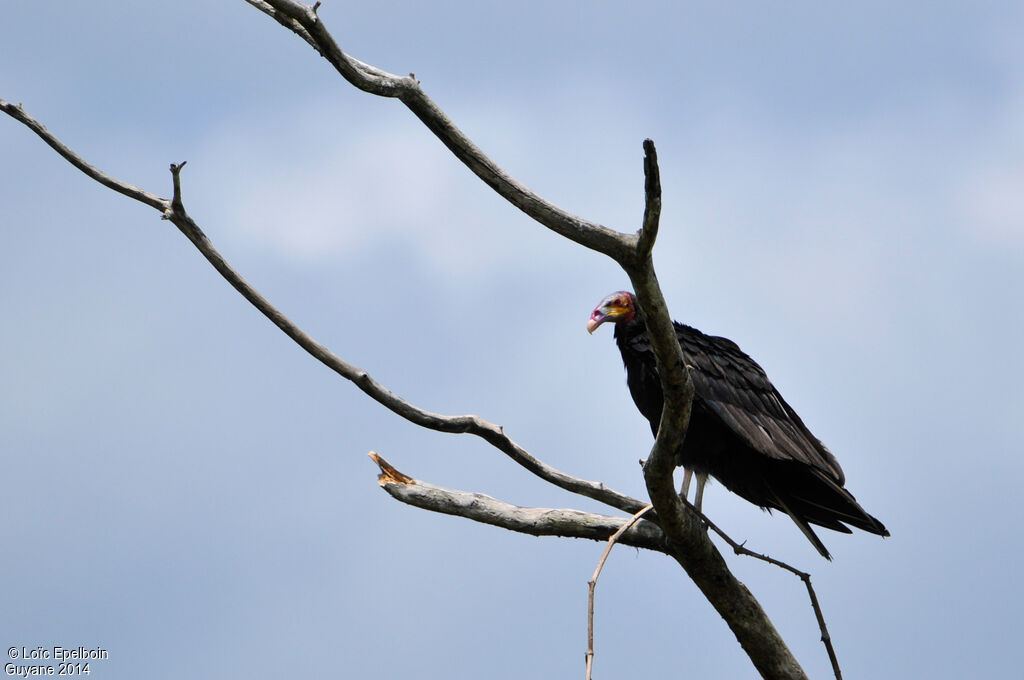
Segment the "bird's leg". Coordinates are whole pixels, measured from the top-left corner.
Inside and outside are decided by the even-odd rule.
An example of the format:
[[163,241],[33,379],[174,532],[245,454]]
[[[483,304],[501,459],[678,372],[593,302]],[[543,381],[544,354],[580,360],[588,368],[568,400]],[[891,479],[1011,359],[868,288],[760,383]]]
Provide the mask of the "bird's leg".
[[684,468],[684,476],[681,488],[680,495],[684,500],[686,500],[690,483],[692,476],[692,471],[688,468]]
[[702,499],[705,486],[707,481],[708,475],[707,473],[697,473],[697,483],[694,506],[698,512],[702,512]]

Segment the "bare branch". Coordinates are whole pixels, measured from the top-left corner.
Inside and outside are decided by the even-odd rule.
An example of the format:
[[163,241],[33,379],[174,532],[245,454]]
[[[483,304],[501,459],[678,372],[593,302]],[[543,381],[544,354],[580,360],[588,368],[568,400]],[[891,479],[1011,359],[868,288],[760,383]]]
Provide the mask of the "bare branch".
[[21,104],[15,105],[0,99],[0,109],[32,130],[60,155],[91,178],[113,190],[163,212],[169,204],[167,200],[146,192],[139,188],[122,182],[104,173],[86,162],[55,137],[41,124],[23,110]]
[[291,0],[264,0],[264,2],[293,21],[312,38],[315,49],[326,59],[352,84],[363,91],[383,97],[400,97],[407,88],[418,88],[418,83],[413,76],[398,76],[369,65],[351,57],[343,52],[317,15],[315,9]]
[[[450,489],[412,478],[398,471],[377,453],[370,452],[370,456],[382,469],[377,481],[387,493],[397,500],[410,505],[435,512],[462,517],[521,533],[537,536],[558,536],[603,541],[625,525],[632,524],[632,520],[569,509],[539,508],[520,507],[482,494]],[[643,521],[624,532],[618,542],[634,547],[666,553],[662,532],[655,523]]]
[[651,255],[657,235],[660,220],[661,206],[661,192],[660,173],[655,145],[651,139],[644,139],[643,146],[645,152],[644,163],[645,185],[645,209],[642,227],[638,237],[637,250],[638,260],[642,262],[648,259]]
[[263,0],[244,0],[261,11],[270,16],[283,26],[296,33],[311,46],[319,52],[319,48],[316,42],[302,26],[298,21],[279,11]]
[[804,574],[801,578],[806,586],[819,627],[822,634],[821,639],[826,648],[836,680],[842,680],[842,673],[822,611],[814,589],[811,583],[810,574]]
[[[535,220],[553,231],[579,244],[607,255],[620,262],[632,259],[637,237],[631,234],[624,234],[571,214],[536,194],[506,172],[476,146],[424,92],[414,76],[398,76],[359,61],[343,52],[323,23],[311,9],[293,0],[246,0],[305,38],[297,29],[296,24],[312,39],[314,48],[330,62],[343,77],[360,90],[379,96],[398,98],[473,172],[500,195]],[[267,10],[266,5],[274,10],[273,14]],[[282,15],[290,21],[281,21]]]
[[587,627],[588,645],[586,655],[586,680],[591,680],[592,676],[594,653],[594,608],[596,584],[613,547],[622,535],[640,520],[642,516],[652,509],[653,505],[647,505],[637,513],[608,539],[608,543],[599,560],[592,577],[588,582],[588,623]]
[[653,349],[664,399],[659,429],[652,449],[644,466],[645,483],[671,553],[727,623],[759,672],[766,678],[807,679],[805,674],[763,609],[746,587],[730,572],[722,556],[705,533],[697,516],[686,508],[676,491],[673,476],[676,465],[676,451],[685,439],[695,390],[654,269],[650,250],[656,237],[660,200],[657,164],[654,145],[645,143],[648,207],[645,217],[645,227],[654,227],[646,235],[642,231],[638,240],[635,259],[620,263],[631,279]]
[[644,467],[645,482],[672,555],[724,619],[759,672],[766,678],[807,679],[805,674],[763,609],[751,593],[729,570],[723,558],[703,530],[699,518],[685,507],[675,489],[673,474],[676,465],[675,452],[684,440],[689,421],[694,389],[649,255],[637,266],[624,266],[632,281],[654,351],[664,399],[661,421],[654,445]]
[[[643,228],[636,235],[623,234],[572,215],[538,196],[505,172],[470,141],[426,95],[413,75],[398,77],[352,58],[340,49],[313,9],[291,0],[245,0],[311,43],[352,85],[379,96],[399,98],[472,171],[498,193],[535,220],[560,235],[615,259],[629,275],[644,316],[656,359],[664,401],[660,428],[643,472],[660,527],[645,520],[622,535],[622,543],[666,552],[678,561],[726,621],[760,673],[767,678],[802,678],[806,677],[756,600],[728,569],[694,513],[685,508],[674,486],[675,451],[685,436],[694,391],[650,257],[657,234],[661,203],[656,153],[652,143],[645,143],[646,202]],[[562,488],[636,514],[644,503],[610,490],[602,484],[573,478],[535,459],[506,436],[498,426],[471,415],[446,416],[419,409],[387,390],[361,369],[348,364],[308,336],[268,302],[226,263],[186,211],[181,198],[180,173],[183,164],[173,166],[174,198],[168,201],[116,180],[89,166],[19,108],[0,101],[2,110],[28,126],[77,168],[106,186],[157,209],[186,235],[228,282],[299,345],[331,369],[351,381],[372,398],[409,421],[436,431],[473,434],[486,440],[538,476]],[[603,539],[623,524],[620,519],[574,511],[518,508],[478,494],[452,491],[407,478],[394,471],[383,475],[382,486],[396,498],[419,507],[461,516],[527,533]]]
[[805,584],[821,633],[821,640],[825,646],[831,663],[836,680],[841,680],[842,676],[838,661],[816,593],[811,582],[811,575],[784,562],[763,554],[751,550],[734,540],[684,497],[683,501],[690,510],[700,517],[704,523],[730,545],[735,554],[747,556],[757,559],[781,568],[794,574]]
[[181,171],[188,162],[184,161],[179,164],[171,164],[170,169],[172,176],[172,180],[173,190],[170,209],[166,215],[165,213],[164,219],[170,219],[175,214],[184,214],[185,212],[182,197],[180,175]]
[[[479,149],[422,90],[414,77],[399,77],[355,60],[344,53],[321,21],[311,9],[293,0],[264,0],[274,9],[299,23],[315,41],[317,48],[352,85],[375,95],[400,98],[448,148],[486,183],[532,218],[562,236],[612,257],[624,267],[629,275],[646,318],[660,373],[665,397],[661,429],[654,449],[648,460],[652,478],[658,478],[672,487],[673,456],[668,442],[681,442],[685,434],[694,387],[683,369],[684,362],[650,258],[660,215],[660,176],[653,142],[645,142],[646,195],[648,199],[645,214],[642,248],[639,236],[623,234],[581,219],[542,199],[509,175]],[[675,514],[683,518],[681,502],[675,497]],[[695,535],[695,524],[691,518],[689,534]],[[662,502],[672,503],[664,494]],[[636,513],[640,506],[627,510]]]
[[375,380],[364,370],[346,362],[309,336],[268,301],[234,270],[213,246],[206,235],[187,213],[181,199],[180,173],[185,163],[171,165],[174,187],[173,200],[162,199],[101,173],[84,161],[20,108],[12,106],[0,100],[0,108],[28,126],[63,156],[92,178],[128,196],[157,209],[183,233],[223,277],[246,299],[306,351],[329,368],[350,381],[376,401],[410,422],[439,432],[472,434],[485,440],[535,475],[561,488],[631,513],[644,506],[643,502],[608,488],[603,483],[584,480],[564,473],[534,457],[505,434],[502,428],[475,415],[442,415],[416,407],[393,393]]

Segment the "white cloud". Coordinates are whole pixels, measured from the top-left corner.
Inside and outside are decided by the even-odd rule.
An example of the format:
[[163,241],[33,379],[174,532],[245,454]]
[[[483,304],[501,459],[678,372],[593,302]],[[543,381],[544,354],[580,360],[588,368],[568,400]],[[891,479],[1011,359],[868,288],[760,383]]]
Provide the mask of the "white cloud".
[[[218,193],[203,207],[227,228],[229,238],[306,263],[362,257],[378,248],[399,247],[441,273],[479,274],[511,256],[527,257],[530,239],[523,239],[521,230],[499,224],[518,217],[513,209],[495,209],[496,196],[451,155],[443,145],[397,102],[386,102],[394,109],[373,119],[378,104],[367,97],[353,101],[320,101],[287,116],[258,111],[213,132],[190,169],[204,186]],[[344,121],[354,107],[366,120]]]
[[978,242],[991,246],[1018,249],[1024,248],[1024,166],[1007,166],[995,163],[972,174],[967,180],[960,198],[964,226],[971,237]]
[[993,121],[985,130],[979,144],[971,149],[960,169],[961,179],[953,196],[958,217],[966,236],[975,242],[988,247],[1012,249],[1017,252],[1024,252],[1024,73],[1014,85],[1017,91],[993,116]]
[[[421,131],[393,124],[389,116],[369,123],[361,121],[347,125],[336,104],[320,102],[288,115],[254,110],[245,120],[232,120],[229,127],[212,132],[201,162],[221,187],[221,220],[230,226],[230,237],[301,260],[317,260],[345,254],[356,255],[366,248],[395,237],[412,238],[429,251],[437,241],[436,224],[446,205],[454,199],[454,166],[444,155],[436,152],[437,142]],[[420,237],[429,226],[432,238]]]

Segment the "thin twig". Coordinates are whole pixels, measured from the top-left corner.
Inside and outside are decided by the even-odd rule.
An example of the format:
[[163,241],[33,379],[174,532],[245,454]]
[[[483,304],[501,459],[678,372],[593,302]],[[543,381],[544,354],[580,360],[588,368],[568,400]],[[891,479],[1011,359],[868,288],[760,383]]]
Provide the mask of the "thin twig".
[[807,574],[801,577],[807,589],[818,623],[822,635],[821,640],[825,646],[830,659],[834,675],[837,680],[842,680],[842,673],[839,664],[825,620],[817,597],[814,589],[811,583],[810,576],[811,575]]
[[47,130],[43,125],[24,111],[21,104],[15,105],[0,99],[0,109],[29,128],[60,155],[92,179],[117,192],[141,202],[162,212],[167,208],[169,202],[165,199],[147,192],[135,186],[121,182],[87,163]]
[[180,175],[181,171],[188,162],[183,160],[180,164],[171,164],[170,169],[172,177],[173,192],[171,202],[171,212],[163,217],[169,220],[174,213],[184,214],[185,211],[182,198]]
[[586,654],[586,680],[591,680],[594,655],[594,613],[595,591],[597,581],[613,547],[623,534],[639,521],[643,515],[652,509],[653,505],[648,505],[633,515],[631,519],[623,523],[621,527],[610,537],[591,578],[588,582],[588,603],[587,634],[588,642]]
[[811,581],[811,575],[782,561],[767,555],[753,551],[734,540],[684,497],[683,502],[712,530],[722,538],[733,550],[735,554],[748,556],[776,566],[792,573],[801,579],[806,587],[821,634],[821,639],[826,649],[836,680],[842,680],[842,674],[822,610]]

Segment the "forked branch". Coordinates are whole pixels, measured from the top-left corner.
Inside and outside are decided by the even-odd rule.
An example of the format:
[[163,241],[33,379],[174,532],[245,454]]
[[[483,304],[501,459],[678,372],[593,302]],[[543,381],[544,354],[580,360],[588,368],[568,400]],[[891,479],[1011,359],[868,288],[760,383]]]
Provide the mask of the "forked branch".
[[[351,57],[342,51],[312,8],[290,0],[246,0],[312,45],[347,80],[359,89],[377,95],[399,99],[478,177],[530,217],[560,235],[615,259],[629,275],[649,330],[665,399],[661,426],[643,474],[663,533],[662,546],[679,562],[725,620],[760,673],[767,678],[806,678],[761,607],[746,588],[731,574],[697,518],[673,492],[674,449],[685,435],[694,390],[653,267],[651,255],[656,238],[661,205],[660,183],[654,144],[646,141],[644,227],[636,234],[625,234],[572,215],[537,195],[504,171],[468,139],[424,92],[414,76],[396,76]],[[157,209],[185,235],[228,282],[307,352],[401,417],[430,430],[478,435],[547,482],[633,514],[646,504],[606,488],[603,484],[574,478],[538,461],[505,435],[498,426],[471,415],[445,416],[414,407],[372,379],[365,371],[341,360],[287,319],[226,263],[185,209],[181,196],[180,172],[184,164],[171,166],[175,184],[173,200],[164,199],[113,179],[84,162],[20,109],[0,100],[0,108],[26,125],[84,173],[114,190]],[[405,484],[396,476],[384,485],[388,493],[403,491],[403,502],[429,502],[420,493],[429,488],[423,483]],[[465,506],[457,496],[449,496],[433,510],[461,507],[459,515],[487,505],[477,495]],[[559,519],[559,532],[584,531],[589,522],[585,514]],[[627,544],[641,531],[650,531],[651,523],[642,522],[622,536]],[[517,516],[522,528],[538,528],[538,518]],[[508,506],[499,516],[516,517],[515,506]],[[602,532],[610,519],[619,528],[622,519],[605,517]],[[442,490],[436,486],[427,497],[440,498]]]

